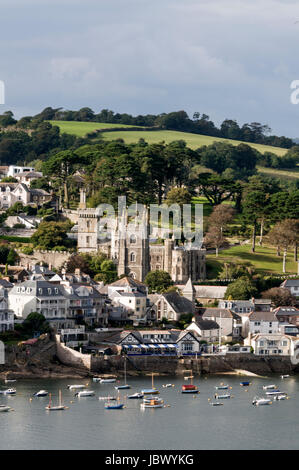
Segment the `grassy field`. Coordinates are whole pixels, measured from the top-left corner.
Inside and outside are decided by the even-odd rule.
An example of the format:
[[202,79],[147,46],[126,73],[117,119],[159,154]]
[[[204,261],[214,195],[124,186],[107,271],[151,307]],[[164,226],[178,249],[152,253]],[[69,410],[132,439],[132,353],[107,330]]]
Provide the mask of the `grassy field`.
[[61,132],[76,135],[80,137],[84,137],[88,133],[93,131],[97,129],[106,129],[118,127],[130,128],[131,127],[139,127],[137,126],[121,125],[106,123],[85,122],[65,121],[48,121],[53,125],[60,127]]
[[[188,146],[193,149],[196,149],[204,145],[211,145],[214,141],[218,142],[223,141],[233,144],[231,145],[238,145],[243,142],[235,140],[225,139],[196,134],[174,131],[126,131],[120,131],[105,133],[103,135],[104,139],[108,140],[123,139],[127,143],[136,143],[141,137],[149,143],[158,143],[162,141],[169,143],[176,140],[185,140]],[[87,133],[97,129],[101,129],[117,127],[125,127],[129,129],[137,126],[122,125],[103,123],[80,122],[66,121],[50,121],[51,124],[59,126],[62,132],[64,132],[82,137]],[[286,153],[286,149],[266,145],[247,143],[262,153],[269,151],[281,156]]]
[[[221,250],[218,257],[216,258],[215,254],[207,254],[208,279],[212,279],[216,278],[218,273],[219,273],[226,262],[236,264],[249,263],[256,268],[257,273],[282,274],[282,257],[277,257],[275,248],[268,246],[256,246],[256,252],[251,254],[251,245],[239,245],[228,248],[230,249]],[[290,250],[287,255],[286,270],[286,274],[297,274],[297,264],[293,259],[293,254]]]
[[275,177],[281,179],[285,179],[294,180],[299,179],[299,166],[298,169],[288,170],[282,170],[270,168],[262,167],[258,166],[257,168],[259,173],[264,175],[267,176]]

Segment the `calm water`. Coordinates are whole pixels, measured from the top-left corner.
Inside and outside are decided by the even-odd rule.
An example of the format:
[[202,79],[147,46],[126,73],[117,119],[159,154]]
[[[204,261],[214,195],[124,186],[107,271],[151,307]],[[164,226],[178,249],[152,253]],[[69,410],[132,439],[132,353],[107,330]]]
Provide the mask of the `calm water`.
[[[76,383],[87,383],[87,380],[46,380],[30,381],[20,380],[13,385],[17,390],[17,395],[8,397],[0,396],[0,404],[7,404],[13,407],[16,412],[0,413],[0,449],[101,449],[105,450],[122,449],[161,449],[165,450],[222,449],[299,449],[299,422],[298,418],[299,376],[282,380],[278,375],[267,379],[257,378],[250,378],[252,383],[247,392],[239,384],[243,377],[220,376],[195,377],[195,384],[199,384],[200,394],[195,398],[191,395],[180,393],[183,378],[155,378],[155,385],[160,391],[160,395],[170,407],[169,408],[140,410],[141,400],[127,400],[125,410],[104,410],[104,401],[99,401],[97,396],[115,395],[114,384],[98,384],[91,382],[88,388],[96,391],[96,397],[74,398],[74,392],[66,389],[67,384]],[[256,407],[251,404],[253,396],[263,396],[262,385],[276,384],[281,391],[287,391],[291,399],[278,402],[274,401],[272,405]],[[68,410],[48,413],[45,409],[49,398],[35,398],[30,402],[30,395],[40,389],[45,389],[53,393],[53,402],[58,401],[58,389],[62,390],[64,404],[69,406]],[[210,406],[207,398],[213,398],[215,387],[222,382],[228,383],[232,388],[233,399],[223,401],[224,405],[217,407]],[[151,387],[151,377],[130,378],[131,390],[123,390],[121,396]],[[162,384],[174,382],[175,388],[162,388]],[[1,384],[0,390],[8,387]]]

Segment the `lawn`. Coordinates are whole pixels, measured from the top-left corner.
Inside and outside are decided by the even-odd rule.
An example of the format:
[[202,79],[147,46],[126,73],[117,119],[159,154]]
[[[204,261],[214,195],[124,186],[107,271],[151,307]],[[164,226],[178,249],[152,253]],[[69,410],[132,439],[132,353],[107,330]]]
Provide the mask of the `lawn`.
[[[103,134],[104,139],[108,140],[123,139],[127,143],[136,143],[141,137],[149,143],[158,143],[162,141],[169,143],[176,140],[185,140],[189,148],[196,149],[204,145],[211,145],[214,141],[219,142],[227,142],[233,145],[238,145],[243,142],[235,140],[225,139],[197,134],[188,133],[176,131],[163,130],[159,131],[130,131],[130,127],[139,127],[120,124],[87,122],[65,121],[50,121],[51,124],[59,126],[62,132],[76,135],[82,137],[96,129],[115,128],[119,127],[128,128],[128,131],[119,131],[104,133]],[[285,154],[287,150],[282,148],[258,144],[247,143],[261,152],[269,151],[281,156]]]
[[102,129],[117,128],[124,127],[122,128],[138,127],[136,126],[132,126],[120,124],[103,123],[89,122],[64,121],[55,121],[51,120],[53,121],[48,121],[53,125],[59,126],[61,133],[66,133],[76,135],[79,137],[84,137],[88,133],[93,131],[97,129]]
[[293,180],[299,179],[299,167],[298,169],[286,170],[282,170],[270,168],[262,167],[258,166],[257,168],[259,173],[268,176],[275,177],[280,179],[284,179]]
[[[282,256],[278,257],[276,255],[276,248],[268,246],[256,246],[256,253],[251,253],[251,244],[246,245],[237,245],[224,250],[220,250],[218,258],[216,258],[215,254],[207,254],[208,268],[208,279],[216,278],[223,266],[225,262],[237,264],[246,263],[250,263],[255,268],[258,273],[266,273],[279,275],[283,275],[282,270]],[[293,258],[293,252],[289,251],[287,256],[286,269],[286,274],[297,274],[297,264]]]
[[[225,139],[203,135],[198,134],[194,134],[176,131],[170,131],[165,130],[161,131],[120,131],[105,133],[103,135],[104,139],[111,140],[122,138],[127,143],[131,143],[138,142],[139,139],[142,138],[149,143],[158,143],[162,141],[168,144],[169,143],[176,140],[184,140],[189,148],[196,149],[204,145],[211,145],[214,141],[219,142],[226,142],[234,145],[238,145],[245,142],[235,140]],[[287,150],[282,148],[258,144],[247,143],[262,153],[267,151],[272,152],[280,156],[283,156]]]

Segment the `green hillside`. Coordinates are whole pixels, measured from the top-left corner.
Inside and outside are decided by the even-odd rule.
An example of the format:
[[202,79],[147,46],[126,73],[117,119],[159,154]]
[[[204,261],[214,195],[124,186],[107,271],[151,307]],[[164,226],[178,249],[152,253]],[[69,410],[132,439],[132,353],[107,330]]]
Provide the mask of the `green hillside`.
[[[163,130],[159,131],[130,131],[129,129],[136,126],[110,124],[108,123],[80,122],[68,121],[49,121],[53,124],[59,126],[62,132],[64,132],[82,137],[87,133],[97,129],[113,128],[118,127],[124,127],[128,128],[128,131],[120,131],[103,133],[103,137],[107,140],[123,139],[127,143],[132,143],[137,142],[141,137],[149,143],[157,143],[163,141],[167,143],[177,140],[182,140],[186,141],[187,146],[193,149],[196,149],[204,145],[209,145],[216,141],[224,141],[236,146],[244,142],[233,140],[207,136],[198,134],[194,134],[176,131]],[[276,147],[258,144],[249,143],[247,144],[255,148],[262,153],[269,151],[281,156],[285,154],[287,150],[283,148]]]
[[84,137],[88,133],[93,131],[97,129],[106,129],[118,127],[122,127],[127,128],[134,127],[136,128],[138,126],[122,125],[124,124],[119,125],[107,123],[84,122],[68,121],[48,121],[53,125],[60,127],[62,133],[74,134],[80,137]]

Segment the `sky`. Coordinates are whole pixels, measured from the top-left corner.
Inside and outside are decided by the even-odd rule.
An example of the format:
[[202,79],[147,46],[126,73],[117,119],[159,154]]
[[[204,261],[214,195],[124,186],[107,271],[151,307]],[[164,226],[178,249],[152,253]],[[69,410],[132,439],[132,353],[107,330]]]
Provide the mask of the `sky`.
[[5,104],[0,105],[0,113],[11,109],[17,118],[36,114],[48,106],[75,110],[88,106],[97,112],[105,108],[122,113],[137,114],[160,114],[184,109],[192,119],[194,111],[207,114],[218,125],[225,119],[236,119],[240,125],[253,121],[270,125],[273,134],[299,138],[299,104],[291,104],[291,82],[299,79],[299,2],[294,0],[43,0],[0,0],[0,78],[5,84]]

